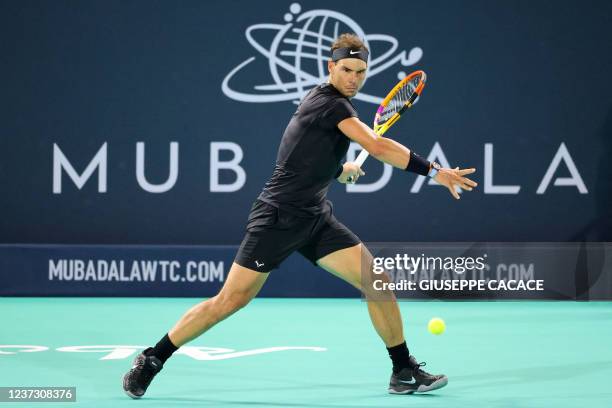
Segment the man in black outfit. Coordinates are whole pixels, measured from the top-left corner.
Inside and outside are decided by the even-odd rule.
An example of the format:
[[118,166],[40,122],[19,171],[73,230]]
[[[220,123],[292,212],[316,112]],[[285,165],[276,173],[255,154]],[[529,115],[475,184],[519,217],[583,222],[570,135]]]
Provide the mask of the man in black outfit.
[[305,96],[290,121],[283,135],[272,176],[251,208],[244,238],[223,287],[217,295],[192,307],[159,342],[136,357],[133,367],[123,378],[124,391],[132,398],[140,398],[164,363],[177,348],[197,337],[247,304],[259,291],[271,271],[296,250],[312,262],[360,289],[368,301],[368,311],[374,327],[386,346],[393,365],[388,392],[396,394],[408,394],[433,390],[445,386],[448,382],[446,375],[431,375],[420,368],[425,364],[419,362],[410,354],[404,339],[401,315],[393,293],[389,291],[377,291],[373,288],[372,255],[356,235],[333,216],[331,203],[325,198],[330,184],[335,179],[342,183],[353,182],[364,172],[354,162],[340,163],[353,139],[377,159],[401,169],[432,177],[458,199],[457,187],[470,191],[477,184],[464,176],[473,173],[475,169],[448,169],[427,161],[397,142],[377,135],[359,119],[350,99],[357,94],[365,78],[369,51],[355,34],[342,34],[331,47],[332,55],[328,65],[330,74],[328,82],[315,87]]

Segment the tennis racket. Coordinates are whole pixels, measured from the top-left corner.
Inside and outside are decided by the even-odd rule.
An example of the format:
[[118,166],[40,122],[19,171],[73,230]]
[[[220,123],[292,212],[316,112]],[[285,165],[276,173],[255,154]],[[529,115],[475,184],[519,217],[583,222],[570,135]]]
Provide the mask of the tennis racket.
[[[426,75],[424,71],[420,70],[408,75],[399,82],[387,95],[377,110],[374,121],[373,128],[374,132],[380,137],[399,120],[402,114],[404,114],[408,108],[412,107],[422,92],[426,81]],[[355,161],[361,167],[369,155],[369,154],[364,148]],[[352,182],[350,178],[348,181]]]

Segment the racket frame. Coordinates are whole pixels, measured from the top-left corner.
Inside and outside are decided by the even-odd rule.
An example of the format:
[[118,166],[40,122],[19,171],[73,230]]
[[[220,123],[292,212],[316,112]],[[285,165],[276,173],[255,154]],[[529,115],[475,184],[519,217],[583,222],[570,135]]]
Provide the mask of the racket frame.
[[[418,70],[408,75],[399,82],[393,88],[382,101],[375,115],[373,126],[374,132],[380,137],[385,134],[387,130],[396,123],[404,112],[413,105],[420,95],[425,85],[427,77],[425,72],[421,70]],[[378,123],[385,108],[392,99],[407,82],[413,79],[416,75],[421,75],[421,80],[407,102],[402,106],[403,107],[384,123],[379,125]],[[369,153],[364,148],[355,161],[361,167],[369,155]]]

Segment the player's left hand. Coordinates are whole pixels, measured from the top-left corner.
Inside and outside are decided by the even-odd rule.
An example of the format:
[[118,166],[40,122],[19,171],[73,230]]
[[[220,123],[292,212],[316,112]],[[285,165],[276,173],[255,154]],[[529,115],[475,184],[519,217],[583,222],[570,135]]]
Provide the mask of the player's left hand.
[[459,193],[457,192],[456,187],[458,187],[464,190],[471,191],[477,186],[477,183],[466,177],[463,176],[475,173],[476,168],[460,169],[457,166],[455,169],[445,168],[441,168],[434,177],[434,180],[440,184],[448,188],[448,189],[455,199],[460,199]]
[[365,174],[358,164],[354,162],[345,162],[343,165],[343,171],[337,179],[340,183],[347,184],[354,184],[360,176],[365,175]]

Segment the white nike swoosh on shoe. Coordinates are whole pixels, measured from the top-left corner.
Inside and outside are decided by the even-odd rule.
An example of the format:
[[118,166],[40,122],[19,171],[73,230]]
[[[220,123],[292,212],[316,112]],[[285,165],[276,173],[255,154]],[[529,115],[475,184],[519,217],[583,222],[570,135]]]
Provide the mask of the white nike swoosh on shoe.
[[398,380],[399,382],[407,384],[415,384],[416,382],[415,378],[413,376],[412,379],[410,381]]

